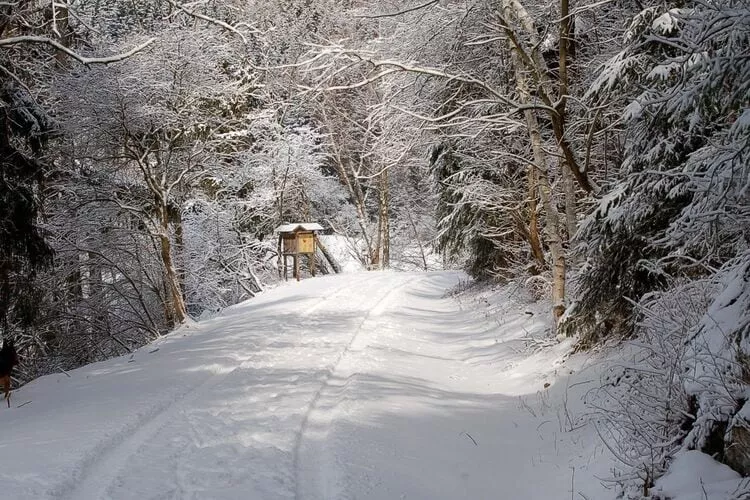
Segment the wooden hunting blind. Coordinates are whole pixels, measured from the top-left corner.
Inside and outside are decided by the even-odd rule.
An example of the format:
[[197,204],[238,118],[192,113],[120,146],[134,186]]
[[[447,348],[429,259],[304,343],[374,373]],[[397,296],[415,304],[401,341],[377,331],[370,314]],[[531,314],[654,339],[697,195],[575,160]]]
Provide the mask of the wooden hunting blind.
[[279,226],[276,230],[279,234],[279,254],[283,261],[283,267],[284,279],[287,279],[287,257],[292,255],[293,261],[293,275],[298,281],[300,280],[299,255],[307,255],[309,260],[309,265],[312,275],[315,276],[315,254],[317,250],[318,243],[316,232],[325,230],[320,224],[314,223],[292,223]]

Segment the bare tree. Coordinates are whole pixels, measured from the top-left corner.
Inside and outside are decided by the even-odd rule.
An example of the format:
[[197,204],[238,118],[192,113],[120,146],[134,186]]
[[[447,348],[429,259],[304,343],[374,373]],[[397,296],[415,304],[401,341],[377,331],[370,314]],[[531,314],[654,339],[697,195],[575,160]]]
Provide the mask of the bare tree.
[[237,125],[236,111],[241,110],[249,85],[236,76],[240,61],[230,41],[212,31],[204,31],[201,38],[211,40],[211,51],[199,45],[194,33],[185,36],[180,30],[162,32],[150,57],[130,60],[116,67],[85,70],[60,83],[61,98],[65,99],[67,116],[66,127],[86,142],[88,159],[98,166],[110,169],[113,175],[143,188],[142,193],[129,189],[126,196],[115,196],[112,201],[141,220],[158,245],[166,287],[165,314],[170,322],[183,322],[187,315],[183,289],[174,246],[180,244],[181,222],[179,215],[185,196],[200,179],[210,175],[222,166],[217,142],[219,135]]

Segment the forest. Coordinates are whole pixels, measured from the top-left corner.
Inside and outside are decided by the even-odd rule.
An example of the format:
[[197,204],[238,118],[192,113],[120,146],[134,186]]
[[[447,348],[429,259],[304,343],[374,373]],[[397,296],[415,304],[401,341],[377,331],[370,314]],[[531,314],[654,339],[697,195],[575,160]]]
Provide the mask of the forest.
[[17,383],[131,352],[188,321],[209,317],[280,282],[276,227],[288,222],[317,222],[343,239],[364,268],[374,271],[461,268],[478,282],[519,283],[548,305],[552,338],[575,337],[578,350],[601,349],[627,339],[639,347],[632,364],[612,369],[590,402],[613,453],[629,468],[620,481],[627,498],[643,498],[680,449],[701,450],[745,476],[750,475],[750,48],[749,0],[336,0],[11,0],[0,4],[0,334],[14,342],[24,362],[14,376]]

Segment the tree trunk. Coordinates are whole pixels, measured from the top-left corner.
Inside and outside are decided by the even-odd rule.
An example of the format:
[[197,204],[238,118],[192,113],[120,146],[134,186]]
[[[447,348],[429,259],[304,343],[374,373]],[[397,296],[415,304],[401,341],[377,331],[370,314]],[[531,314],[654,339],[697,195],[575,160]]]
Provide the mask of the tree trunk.
[[[545,213],[544,233],[551,253],[553,282],[552,291],[552,312],[556,325],[564,311],[566,270],[565,254],[559,229],[559,222],[560,218],[557,207],[552,197],[546,154],[543,147],[540,129],[535,110],[525,109],[524,114],[533,153],[534,163],[538,173],[537,177],[540,197]],[[530,96],[525,72],[518,60],[517,48],[512,48],[516,83],[521,104],[526,104],[530,102]]]
[[184,240],[184,233],[182,223],[181,211],[178,207],[172,209],[170,213],[170,221],[174,228],[174,242],[173,255],[177,254],[177,264],[179,284],[184,299],[184,295],[186,279],[186,272],[185,267],[187,260],[185,253]]
[[336,143],[336,138],[335,129],[325,109],[325,103],[321,108],[322,116],[331,135],[332,142],[335,158],[334,164],[340,180],[346,187],[357,214],[357,222],[360,227],[367,251],[367,255],[371,262],[375,250],[372,246],[372,242],[368,233],[368,220],[365,202],[364,192],[356,172],[351,166],[351,160],[346,153],[342,154],[342,146]]
[[414,235],[414,238],[419,248],[423,266],[424,270],[427,271],[428,269],[428,264],[425,250],[422,242],[415,222],[410,208],[407,202],[405,209],[408,219]]
[[[70,47],[72,35],[69,25],[69,10],[66,4],[54,2],[50,2],[51,6],[51,11],[54,23],[53,28],[57,31],[56,35],[59,43],[65,47]],[[69,56],[62,51],[57,50],[55,56],[58,67],[63,68],[68,67],[68,60]]]
[[529,183],[528,204],[529,215],[528,238],[532,254],[540,267],[539,271],[542,271],[546,264],[540,237],[539,236],[537,199],[538,195],[538,182],[537,180],[538,174],[536,165],[529,166],[528,179]]
[[282,272],[285,280],[286,278],[286,259],[283,255],[283,251],[282,244],[283,240],[281,234],[279,234],[277,244],[277,263],[279,278],[282,278]]
[[[503,29],[511,42],[511,48],[515,54],[515,65],[517,71],[523,68],[529,71],[536,85],[535,89],[540,102],[548,107],[546,111],[551,122],[557,145],[564,159],[565,163],[580,186],[588,193],[596,191],[595,187],[585,170],[579,165],[566,132],[566,105],[568,94],[568,82],[567,67],[568,51],[574,47],[570,40],[572,29],[572,23],[569,11],[568,0],[561,0],[561,19],[558,27],[561,38],[559,42],[560,62],[559,74],[557,82],[557,92],[554,92],[553,82],[548,76],[550,71],[540,52],[541,41],[536,27],[531,16],[519,0],[502,0],[502,21],[504,25]],[[517,36],[511,25],[511,20],[516,20],[525,32],[525,37]],[[528,37],[529,43],[525,45],[521,39]],[[553,102],[556,93],[558,100]]]
[[335,273],[340,273],[341,269],[339,265],[335,260],[332,255],[327,248],[317,236],[315,238],[318,247],[325,258],[331,266]]
[[[552,198],[552,194],[548,176],[545,169],[540,176],[540,195],[546,214],[545,231],[552,258],[553,287],[552,292],[552,311],[556,324],[562,316],[565,310],[566,264],[566,259],[558,224],[559,224],[559,214],[555,203]],[[541,151],[541,141],[539,141],[537,146]],[[537,134],[537,139],[541,138]]]
[[161,257],[164,268],[165,285],[167,288],[166,292],[168,296],[168,307],[171,314],[167,314],[167,321],[174,323],[170,326],[184,322],[187,317],[186,308],[178,273],[173,262],[171,242],[169,236],[169,225],[168,208],[163,203],[158,210],[159,221],[160,225],[158,237],[160,245]]
[[525,113],[529,131],[535,163],[539,168],[539,192],[541,201],[545,211],[545,218],[544,231],[552,259],[552,273],[553,277],[552,296],[552,311],[555,322],[558,322],[565,309],[566,267],[565,253],[559,229],[559,222],[560,218],[556,204],[553,199],[548,173],[546,155],[543,149],[540,131],[536,116],[532,110],[526,110]]
[[379,212],[377,248],[377,254],[378,260],[377,264],[379,269],[384,269],[389,267],[390,254],[390,239],[389,208],[389,191],[388,170],[386,169],[380,174],[379,183]]
[[577,230],[576,196],[575,183],[571,172],[567,169],[563,168],[562,171],[565,193],[565,204],[567,239],[569,245]]
[[287,165],[280,181],[277,177],[277,173],[274,167],[272,175],[273,175],[274,192],[276,193],[276,200],[279,224],[284,224],[284,212],[285,208],[284,201],[284,193],[285,191],[289,173],[289,165]]
[[[558,112],[561,116],[561,128],[564,133],[564,119],[569,87],[568,66],[568,56],[574,57],[573,28],[573,19],[569,11],[569,0],[560,0],[559,49],[559,73]],[[569,168],[561,168],[562,172],[565,194],[566,230],[569,244],[577,229],[574,174],[572,170],[573,166],[569,164]],[[559,141],[565,137],[559,137]]]

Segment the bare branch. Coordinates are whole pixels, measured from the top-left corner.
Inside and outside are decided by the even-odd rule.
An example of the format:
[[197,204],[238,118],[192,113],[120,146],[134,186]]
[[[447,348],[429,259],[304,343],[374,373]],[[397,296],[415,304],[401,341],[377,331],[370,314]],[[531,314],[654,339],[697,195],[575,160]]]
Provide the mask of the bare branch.
[[30,96],[33,95],[30,90],[16,75],[6,68],[4,66],[0,65],[0,70],[2,71],[11,78],[25,90]]
[[[243,43],[247,44],[247,38],[235,27],[225,22],[188,9],[183,5],[173,0],[167,0],[171,5],[192,17],[203,20],[221,27],[237,35],[242,39]],[[259,31],[253,29],[253,32],[260,33]]]
[[0,47],[26,43],[37,44],[45,44],[50,45],[85,65],[96,64],[109,64],[121,61],[130,57],[146,48],[154,42],[156,38],[152,38],[141,44],[126,52],[104,57],[86,57],[54,40],[43,36],[30,36],[19,36],[0,39]]
[[423,4],[397,12],[377,15],[371,15],[353,16],[357,18],[374,19],[390,17],[395,17],[416,11],[421,9],[426,8],[438,3],[440,0],[431,0]]
[[[351,84],[326,87],[320,84],[314,87],[305,86],[300,88],[306,91],[322,90],[326,91],[349,90],[363,87],[380,80],[389,75],[403,72],[443,78],[449,81],[457,81],[477,86],[489,93],[496,100],[513,108],[512,112],[530,108],[542,110],[552,113],[557,112],[549,103],[529,105],[522,105],[502,94],[484,81],[468,75],[452,74],[436,68],[410,65],[399,61],[389,60],[374,61],[366,59],[356,52],[343,49],[335,49],[327,53],[334,56],[355,57],[359,60],[372,66],[374,73],[357,82]],[[339,70],[332,75],[328,75],[323,81],[330,80],[342,70]],[[318,61],[319,54],[314,57],[309,61]]]

